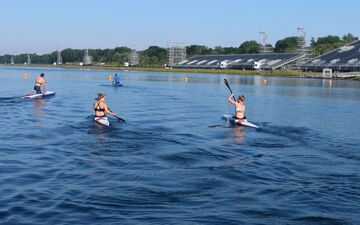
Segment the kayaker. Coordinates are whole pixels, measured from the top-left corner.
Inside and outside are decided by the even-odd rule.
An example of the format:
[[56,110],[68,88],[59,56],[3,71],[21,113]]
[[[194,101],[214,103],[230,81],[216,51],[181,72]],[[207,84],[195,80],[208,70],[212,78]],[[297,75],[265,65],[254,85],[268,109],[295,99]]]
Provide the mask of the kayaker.
[[120,78],[116,73],[113,79],[112,84],[115,86],[119,86],[120,84]]
[[235,100],[233,98],[234,94],[231,94],[228,98],[228,100],[231,104],[235,106],[235,113],[233,118],[236,119],[240,120],[240,122],[246,119],[245,112],[245,103],[244,105],[245,96],[243,95],[238,96],[237,101],[233,101]]
[[99,98],[95,99],[94,105],[93,105],[95,113],[95,117],[106,117],[106,114],[110,114],[116,116],[116,114],[111,111],[107,106],[106,102],[105,101],[105,95],[102,93],[98,93],[98,97]]
[[[34,89],[36,92],[36,94],[42,94],[42,92],[43,90],[44,95],[46,92],[46,87],[45,80],[44,75],[45,77],[44,73],[42,73],[36,78],[35,82]],[[41,92],[41,87],[42,89],[42,90]]]

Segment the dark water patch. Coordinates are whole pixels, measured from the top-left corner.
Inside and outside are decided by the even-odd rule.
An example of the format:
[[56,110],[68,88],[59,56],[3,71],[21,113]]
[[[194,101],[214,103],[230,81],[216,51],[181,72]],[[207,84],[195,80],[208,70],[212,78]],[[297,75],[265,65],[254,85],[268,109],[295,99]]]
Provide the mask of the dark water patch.
[[330,215],[308,215],[310,216],[305,216],[294,219],[295,224],[302,224],[306,223],[307,224],[326,225],[341,225],[354,224],[350,221],[334,217]]

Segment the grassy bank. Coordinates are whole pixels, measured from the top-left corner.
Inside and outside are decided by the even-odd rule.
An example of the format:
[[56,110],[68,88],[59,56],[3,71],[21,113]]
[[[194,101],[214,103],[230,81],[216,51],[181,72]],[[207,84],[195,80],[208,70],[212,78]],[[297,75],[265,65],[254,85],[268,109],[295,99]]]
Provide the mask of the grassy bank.
[[304,72],[296,70],[280,70],[268,71],[246,70],[241,70],[219,69],[182,69],[172,68],[172,69],[160,67],[127,67],[105,66],[88,66],[66,65],[58,65],[36,64],[28,65],[20,64],[15,65],[10,65],[16,67],[34,67],[55,68],[59,68],[82,69],[107,70],[115,70],[122,71],[126,70],[131,71],[157,72],[194,73],[199,73],[222,74],[247,75],[275,76],[292,77],[318,76],[322,73]]

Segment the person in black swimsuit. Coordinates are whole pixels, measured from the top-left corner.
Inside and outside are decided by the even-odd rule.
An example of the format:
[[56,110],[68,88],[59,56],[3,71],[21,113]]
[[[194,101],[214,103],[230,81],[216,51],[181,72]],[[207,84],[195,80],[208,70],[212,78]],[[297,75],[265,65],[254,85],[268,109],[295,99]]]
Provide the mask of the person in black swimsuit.
[[97,100],[96,98],[93,106],[95,113],[94,117],[106,117],[106,114],[117,115],[111,111],[107,106],[106,102],[105,101],[105,95],[102,93],[98,93],[98,97]]
[[234,101],[233,98],[234,95],[232,93],[228,98],[228,102],[235,106],[235,112],[233,118],[239,120],[240,122],[246,119],[245,112],[245,106],[244,99],[245,101],[245,96],[243,95],[238,96],[237,101]]

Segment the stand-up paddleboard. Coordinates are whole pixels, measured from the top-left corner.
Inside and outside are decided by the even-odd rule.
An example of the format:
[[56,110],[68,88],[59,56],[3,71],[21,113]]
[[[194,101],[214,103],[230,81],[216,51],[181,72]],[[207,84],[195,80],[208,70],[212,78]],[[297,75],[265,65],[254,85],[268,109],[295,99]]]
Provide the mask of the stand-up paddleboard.
[[27,98],[31,99],[36,98],[42,98],[47,97],[54,96],[56,92],[52,91],[48,91],[44,94],[27,94],[21,97],[23,99],[27,99]]
[[224,114],[222,118],[226,120],[235,125],[245,126],[249,127],[258,128],[256,129],[260,128],[260,127],[247,121],[246,119],[241,122],[239,121],[241,120],[235,119],[234,120],[233,115],[228,114]]
[[107,117],[94,117],[94,121],[100,124],[105,126],[109,126],[110,124]]
[[103,84],[100,86],[114,87],[123,87],[123,84],[116,85],[110,84]]

